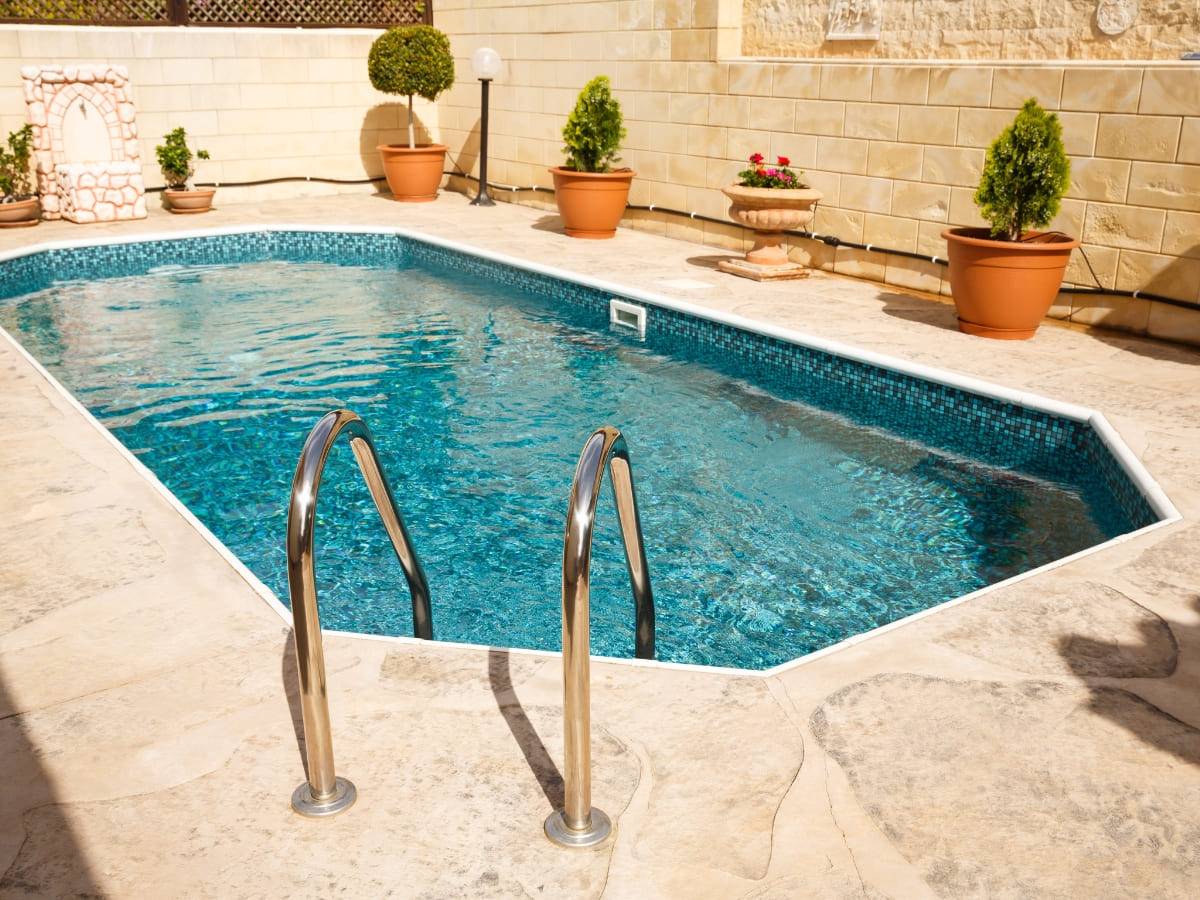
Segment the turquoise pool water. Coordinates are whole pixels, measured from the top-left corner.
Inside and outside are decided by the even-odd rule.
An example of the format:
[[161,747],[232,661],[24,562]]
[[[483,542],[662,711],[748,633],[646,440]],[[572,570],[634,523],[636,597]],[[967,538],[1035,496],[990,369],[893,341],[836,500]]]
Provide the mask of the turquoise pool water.
[[[570,479],[584,440],[601,423],[620,427],[630,446],[658,612],[659,659],[748,668],[767,668],[1080,550],[1144,524],[1083,467],[1070,467],[1046,451],[1002,450],[998,459],[968,458],[955,443],[978,440],[973,420],[926,412],[931,432],[947,437],[943,447],[912,437],[914,398],[895,398],[873,373],[854,388],[860,411],[822,409],[829,386],[804,390],[768,356],[755,357],[677,332],[644,338],[605,326],[599,310],[403,254],[386,264],[348,266],[324,261],[261,259],[225,265],[157,266],[133,276],[58,280],[0,303],[0,321],[282,599],[287,597],[283,543],[289,487],[304,436],[322,414],[340,406],[359,412],[371,427],[430,582],[437,639],[558,650],[561,548]],[[320,496],[316,569],[324,627],[378,634],[411,634],[407,588],[346,445],[332,455]],[[606,488],[593,557],[593,653],[632,657],[634,614],[610,497]]]

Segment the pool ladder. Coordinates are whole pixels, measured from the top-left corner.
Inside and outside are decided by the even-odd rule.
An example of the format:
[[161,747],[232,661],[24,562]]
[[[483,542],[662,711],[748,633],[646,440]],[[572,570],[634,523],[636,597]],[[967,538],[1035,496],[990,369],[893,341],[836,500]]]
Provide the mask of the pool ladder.
[[428,583],[379,460],[367,423],[351,411],[339,410],[323,415],[305,442],[293,481],[288,516],[286,544],[290,601],[293,612],[297,665],[309,779],[294,791],[291,803],[298,813],[312,817],[330,816],[349,808],[357,797],[353,783],[335,775],[324,661],[313,561],[314,528],[318,493],[327,457],[338,437],[347,432],[355,457],[404,572],[412,599],[414,637],[432,639],[432,626]]
[[[618,429],[605,425],[590,436],[579,459],[571,491],[564,541],[562,587],[564,699],[564,809],[553,811],[543,826],[548,838],[565,847],[588,847],[602,842],[611,832],[611,819],[591,804],[590,755],[590,560],[596,510],[605,469],[609,470],[635,606],[635,656],[640,659],[655,658],[655,621],[654,604],[626,442]],[[346,409],[325,414],[306,439],[293,481],[287,528],[288,572],[309,779],[294,791],[291,804],[301,814],[312,817],[330,816],[349,808],[357,797],[353,783],[335,775],[323,653],[313,563],[313,542],[317,496],[327,456],[343,431],[350,435],[352,449],[405,574],[412,598],[414,637],[433,639],[428,583],[379,460],[368,428],[361,418]]]

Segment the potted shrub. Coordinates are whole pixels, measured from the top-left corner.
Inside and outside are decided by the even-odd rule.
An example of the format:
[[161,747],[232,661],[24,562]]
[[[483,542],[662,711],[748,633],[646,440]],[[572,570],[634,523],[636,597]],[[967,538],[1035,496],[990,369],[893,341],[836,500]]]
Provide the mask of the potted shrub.
[[0,147],[0,227],[16,227],[36,225],[40,220],[39,202],[32,185],[31,163],[32,149],[32,124],[27,124],[7,136],[7,147]]
[[413,96],[419,96],[431,103],[454,82],[455,70],[448,37],[430,25],[408,25],[390,29],[373,41],[368,58],[368,73],[373,87],[385,93],[408,96],[408,145],[391,144],[378,146],[389,188],[397,201],[422,202],[435,200],[442,177],[447,146],[440,144],[417,144],[415,138]]
[[564,152],[567,157],[563,166],[551,168],[557,206],[567,235],[578,238],[601,239],[612,238],[626,208],[631,182],[636,173],[630,168],[612,169],[620,160],[618,153],[626,132],[619,103],[611,95],[609,78],[602,75],[592,79],[582,90],[562,132],[565,143]]
[[[193,154],[187,143],[186,130],[182,127],[178,127],[164,136],[164,143],[156,146],[156,156],[166,184],[165,192],[171,213],[190,214],[207,212],[211,205],[216,188],[197,188],[193,182],[194,171]],[[210,160],[208,151],[201,149],[195,152],[195,159]]]
[[778,156],[775,165],[768,165],[760,153],[749,156],[750,166],[738,173],[739,181],[721,189],[731,202],[729,216],[738,223],[755,231],[754,244],[741,260],[721,260],[718,265],[721,270],[757,280],[776,280],[808,276],[809,271],[806,267],[790,262],[782,244],[785,230],[794,230],[807,227],[814,217],[815,206],[823,195],[803,182],[803,172],[792,171],[788,157]]
[[1034,99],[1028,99],[1012,124],[990,145],[975,201],[991,228],[952,228],[942,232],[947,241],[951,292],[956,305],[960,329],[966,333],[1001,339],[1031,338],[1057,296],[1071,252],[1081,241],[1058,232],[1038,231],[1054,218],[1070,182],[1070,166],[1061,137],[1061,124],[1053,113],[1047,114]]

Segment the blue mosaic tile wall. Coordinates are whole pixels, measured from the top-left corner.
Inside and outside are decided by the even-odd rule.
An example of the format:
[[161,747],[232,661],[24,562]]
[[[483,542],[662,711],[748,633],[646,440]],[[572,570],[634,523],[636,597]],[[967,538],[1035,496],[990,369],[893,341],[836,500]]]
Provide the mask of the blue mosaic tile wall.
[[[778,394],[935,447],[991,464],[1080,485],[1099,516],[1122,516],[1139,528],[1158,520],[1151,507],[1095,431],[1085,424],[987,397],[721,323],[705,320],[637,299],[625,298],[649,309],[645,346],[667,355],[680,354],[703,361],[731,375],[751,379]],[[137,275],[162,265],[219,264],[269,259],[342,264],[404,267],[415,263],[483,277],[586,311],[597,329],[607,328],[610,292],[402,236],[296,230],[111,244],[33,254],[0,263],[0,296],[13,296],[46,288],[54,281]]]

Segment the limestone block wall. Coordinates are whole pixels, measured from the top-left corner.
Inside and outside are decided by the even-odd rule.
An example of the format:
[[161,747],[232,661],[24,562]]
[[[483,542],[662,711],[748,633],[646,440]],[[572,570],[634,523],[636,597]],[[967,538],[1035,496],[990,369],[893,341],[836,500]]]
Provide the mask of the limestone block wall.
[[826,57],[882,59],[1065,60],[1177,60],[1183,52],[1200,50],[1200,7],[1192,0],[912,0],[744,0],[743,55],[802,58]]
[[[489,180],[508,186],[550,188],[549,166],[562,162],[561,129],[580,89],[595,74],[609,74],[627,121],[624,163],[637,171],[630,203],[655,209],[628,212],[625,224],[739,251],[746,243],[741,231],[725,223],[727,203],[718,188],[731,182],[753,152],[787,156],[825,196],[812,228],[846,241],[928,256],[923,260],[794,239],[792,257],[825,269],[948,296],[941,232],[949,226],[982,224],[972,200],[987,148],[1030,95],[1060,116],[1073,166],[1072,186],[1053,227],[1083,238],[1066,277],[1071,284],[1161,295],[1188,304],[1186,309],[1133,298],[1065,293],[1053,314],[1079,321],[1200,342],[1200,64],[1175,60],[1058,62],[878,61],[847,59],[763,60],[720,55],[729,8],[725,2],[611,2],[537,5],[498,0],[483,10],[467,0],[439,0],[437,23],[451,34],[461,79],[438,103],[442,137],[460,171],[477,174],[480,91],[469,75],[469,54],[478,46],[492,46],[504,58],[504,70],[490,87]],[[493,190],[493,197],[553,208],[550,194]],[[667,214],[663,208],[718,219],[720,223]]]
[[[406,100],[374,91],[366,72],[367,51],[379,31],[185,28],[103,28],[60,26],[0,26],[0,137],[28,121],[20,72],[22,65],[112,64],[127,67],[135,109],[144,181],[148,188],[164,185],[153,150],[167,132],[180,125],[186,128],[192,149],[207,148],[213,159],[198,164],[197,181],[223,185],[216,202],[254,201],[276,197],[378,190],[372,183],[338,184],[294,182],[238,188],[225,185],[286,177],[328,178],[356,182],[382,175],[376,145],[407,140]],[[437,107],[418,100],[417,118],[426,136],[437,131]]]

